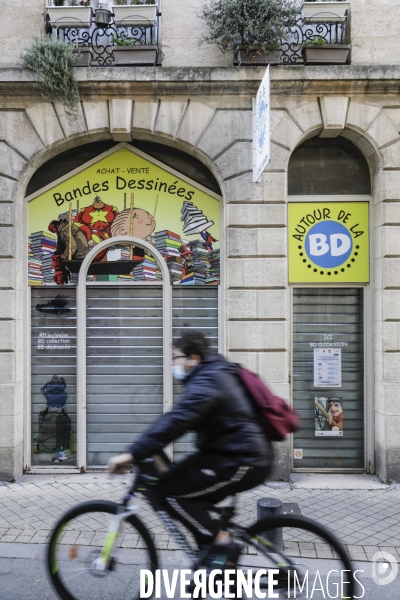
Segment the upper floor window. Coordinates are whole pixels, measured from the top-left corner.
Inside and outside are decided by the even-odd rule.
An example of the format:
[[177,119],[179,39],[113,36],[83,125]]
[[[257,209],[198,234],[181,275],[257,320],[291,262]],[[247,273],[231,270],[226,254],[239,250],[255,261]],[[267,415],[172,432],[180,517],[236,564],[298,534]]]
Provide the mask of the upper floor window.
[[364,194],[369,195],[371,191],[370,173],[366,159],[360,150],[348,140],[342,137],[332,138],[312,138],[306,141],[294,150],[289,162],[288,173],[288,195],[359,195]]

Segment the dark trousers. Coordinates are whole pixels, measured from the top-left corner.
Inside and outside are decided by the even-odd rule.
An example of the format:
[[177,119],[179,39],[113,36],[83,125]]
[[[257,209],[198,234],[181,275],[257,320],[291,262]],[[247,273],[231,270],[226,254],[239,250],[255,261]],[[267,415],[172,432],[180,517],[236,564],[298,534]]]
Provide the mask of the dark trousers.
[[161,475],[157,484],[154,489],[159,503],[166,512],[183,523],[193,534],[199,543],[210,543],[215,537],[219,530],[219,519],[212,518],[203,502],[215,504],[230,496],[251,489],[264,482],[270,473],[270,467],[253,467],[243,464],[239,464],[219,455],[198,452],[179,463],[171,466],[169,471]]

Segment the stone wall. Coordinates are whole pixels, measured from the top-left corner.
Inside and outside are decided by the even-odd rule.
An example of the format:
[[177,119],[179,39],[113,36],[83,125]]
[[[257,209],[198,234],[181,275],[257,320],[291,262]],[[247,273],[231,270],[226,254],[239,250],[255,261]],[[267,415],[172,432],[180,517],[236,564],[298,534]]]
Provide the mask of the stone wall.
[[[203,0],[162,0],[162,38],[164,58],[162,66],[169,67],[232,66],[232,52],[224,54],[215,46],[207,44],[199,45],[200,39],[205,30],[205,24],[199,17],[199,12],[204,4]],[[398,0],[351,0],[351,24],[352,64],[377,65],[393,65],[400,64],[400,40],[397,34],[400,24],[400,15],[398,7]],[[0,0],[0,9],[3,25],[3,43],[0,67],[16,66],[19,55],[26,47],[34,35],[39,35],[43,32],[46,0]]]
[[18,57],[29,44],[33,36],[39,36],[44,30],[45,0],[0,0],[0,12],[2,20],[2,37],[3,41],[2,52],[0,58],[0,68],[11,66],[15,66],[18,62]]
[[399,1],[395,0],[351,0],[351,32],[352,54],[351,60],[352,64],[378,65],[400,65],[400,40],[398,34],[400,23]]
[[[369,161],[373,182],[373,284],[372,331],[374,354],[369,367],[374,398],[367,439],[375,448],[377,471],[385,479],[400,480],[398,426],[400,422],[400,408],[396,394],[400,383],[400,165],[400,104],[396,94],[400,71],[351,67],[321,69],[280,68],[272,71],[271,160],[259,184],[252,183],[251,124],[251,102],[263,73],[263,69],[160,69],[117,69],[79,70],[79,77],[82,96],[78,118],[72,123],[65,119],[62,107],[44,102],[35,92],[32,77],[18,70],[0,71],[0,101],[5,110],[0,110],[1,165],[0,188],[0,473],[10,478],[22,471],[23,404],[29,382],[24,377],[24,347],[27,325],[24,315],[25,290],[26,210],[24,198],[27,182],[37,167],[54,155],[75,145],[112,137],[117,141],[139,137],[174,146],[199,158],[211,169],[219,181],[224,198],[225,244],[225,346],[229,357],[258,371],[282,397],[290,398],[289,369],[290,353],[286,226],[287,218],[287,166],[292,150],[310,135],[343,135],[361,148]],[[289,479],[290,441],[277,446],[277,478]]]

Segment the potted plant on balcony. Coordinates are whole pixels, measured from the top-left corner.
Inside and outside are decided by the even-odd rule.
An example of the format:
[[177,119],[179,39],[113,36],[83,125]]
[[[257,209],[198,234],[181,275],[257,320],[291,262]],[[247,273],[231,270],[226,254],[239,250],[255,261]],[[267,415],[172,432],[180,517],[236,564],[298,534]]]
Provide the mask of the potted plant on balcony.
[[147,27],[154,26],[157,15],[157,0],[113,0],[113,8],[116,27],[138,26]]
[[300,6],[297,0],[234,0],[212,0],[201,9],[199,16],[205,21],[208,31],[201,39],[201,43],[205,42],[215,44],[224,52],[234,47],[234,63],[241,65],[255,65],[276,64],[280,62],[281,49],[281,42],[290,36],[290,31],[295,22],[299,12]]
[[117,33],[117,37],[111,36],[111,41],[113,45],[113,52],[115,61],[118,66],[155,66],[157,59],[157,46],[152,44],[151,45],[147,45],[135,38],[126,38]]
[[91,26],[92,10],[91,0],[48,0],[47,13],[49,16],[51,26],[59,28],[69,28],[73,27],[78,28]]
[[308,0],[303,3],[302,14],[303,20],[307,23],[328,23],[343,22],[346,17],[346,13],[350,5],[350,0]]
[[318,36],[306,41],[301,50],[305,65],[346,64],[350,50],[351,45],[347,44],[333,43],[327,43],[324,38]]
[[76,67],[90,67],[92,62],[93,56],[94,54],[92,48],[88,46],[78,46],[78,45],[71,50],[76,54],[79,55],[80,61],[75,64]]
[[79,98],[79,91],[75,76],[73,67],[77,65],[81,58],[78,54],[74,53],[72,44],[68,44],[50,35],[46,35],[40,38],[36,36],[29,48],[20,56],[19,63],[22,67],[32,71],[39,77],[36,85],[43,97],[50,102],[59,101],[63,103],[66,116],[71,120],[76,118]]

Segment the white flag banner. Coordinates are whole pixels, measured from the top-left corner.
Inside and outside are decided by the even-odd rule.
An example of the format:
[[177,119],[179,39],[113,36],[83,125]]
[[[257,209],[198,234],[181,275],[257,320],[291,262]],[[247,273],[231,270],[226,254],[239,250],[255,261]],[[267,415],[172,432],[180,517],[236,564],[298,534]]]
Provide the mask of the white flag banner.
[[268,164],[270,159],[270,67],[268,66],[265,73],[258,91],[255,101],[253,101],[253,182],[258,182],[264,170]]

